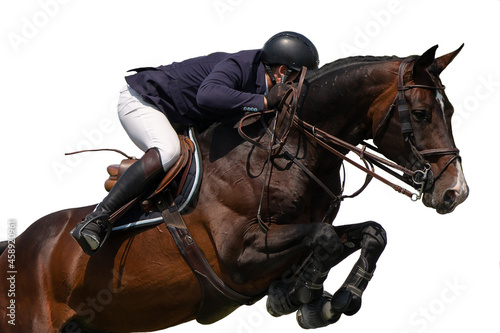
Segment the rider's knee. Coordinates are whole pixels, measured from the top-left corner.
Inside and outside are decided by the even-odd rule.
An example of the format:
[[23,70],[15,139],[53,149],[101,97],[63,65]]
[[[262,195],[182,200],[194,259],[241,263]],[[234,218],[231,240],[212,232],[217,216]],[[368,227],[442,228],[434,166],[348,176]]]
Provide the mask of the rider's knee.
[[159,153],[162,165],[165,171],[167,171],[173,166],[180,156],[181,152],[181,148],[180,145],[179,140],[174,140],[174,141],[158,143],[157,147],[155,147]]

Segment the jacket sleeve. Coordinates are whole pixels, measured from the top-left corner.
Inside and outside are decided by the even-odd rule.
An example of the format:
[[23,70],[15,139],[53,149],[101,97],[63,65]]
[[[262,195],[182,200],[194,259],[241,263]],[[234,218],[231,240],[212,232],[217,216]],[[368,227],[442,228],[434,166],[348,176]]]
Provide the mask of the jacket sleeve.
[[250,63],[241,63],[230,57],[217,64],[209,75],[205,79],[202,83],[197,93],[197,104],[201,107],[213,111],[260,111],[264,109],[264,95],[243,91],[249,84],[256,86],[255,82],[250,82],[251,79],[256,80],[255,76],[251,73],[254,66]]

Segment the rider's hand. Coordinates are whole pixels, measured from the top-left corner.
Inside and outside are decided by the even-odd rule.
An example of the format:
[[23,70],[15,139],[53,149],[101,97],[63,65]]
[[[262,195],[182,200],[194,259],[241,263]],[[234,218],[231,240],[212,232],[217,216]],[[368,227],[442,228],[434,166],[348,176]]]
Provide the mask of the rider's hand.
[[272,109],[277,107],[288,90],[290,88],[289,85],[282,83],[278,83],[274,85],[266,96],[267,106],[268,109]]

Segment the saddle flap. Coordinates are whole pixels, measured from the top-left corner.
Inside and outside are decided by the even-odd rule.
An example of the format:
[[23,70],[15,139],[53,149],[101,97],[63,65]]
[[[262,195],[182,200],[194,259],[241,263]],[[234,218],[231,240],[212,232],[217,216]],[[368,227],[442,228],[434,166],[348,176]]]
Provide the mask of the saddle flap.
[[183,135],[179,135],[179,138],[181,150],[180,156],[176,163],[172,166],[158,186],[154,192],[149,198],[154,196],[163,191],[180,172],[185,167],[192,158],[194,151],[195,147],[193,142],[187,137]]

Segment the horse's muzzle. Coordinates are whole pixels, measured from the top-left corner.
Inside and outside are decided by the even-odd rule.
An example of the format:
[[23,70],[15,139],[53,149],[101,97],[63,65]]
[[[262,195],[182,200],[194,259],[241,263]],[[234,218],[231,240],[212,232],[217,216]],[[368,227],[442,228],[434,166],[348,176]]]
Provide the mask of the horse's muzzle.
[[437,213],[442,214],[452,213],[456,207],[466,200],[469,194],[469,189],[460,166],[458,174],[452,186],[443,186],[444,179],[436,183],[432,192],[423,194],[423,203],[428,207],[436,208]]

